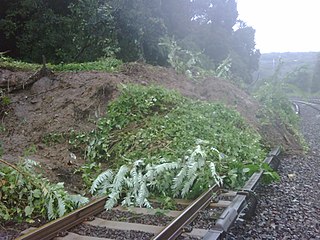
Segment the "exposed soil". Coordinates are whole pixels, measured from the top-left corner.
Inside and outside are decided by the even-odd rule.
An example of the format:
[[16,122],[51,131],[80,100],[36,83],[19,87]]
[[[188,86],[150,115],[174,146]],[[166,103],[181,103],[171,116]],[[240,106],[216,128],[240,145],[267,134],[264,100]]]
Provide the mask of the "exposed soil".
[[[170,89],[174,89],[191,98],[223,103],[238,110],[248,122],[255,129],[262,135],[264,144],[271,146],[281,145],[287,150],[299,149],[299,145],[292,134],[284,127],[276,123],[272,125],[261,125],[257,116],[260,106],[250,95],[231,82],[215,78],[209,78],[202,81],[193,81],[171,69],[133,63],[122,66],[122,70],[118,73],[90,72],[56,73],[52,75],[41,77],[32,85],[20,90],[9,93],[11,102],[8,109],[6,109],[7,115],[0,111],[0,140],[4,153],[1,158],[9,162],[15,163],[26,157],[33,159],[41,163],[47,177],[56,182],[64,182],[69,191],[78,192],[82,184],[80,174],[74,174],[74,170],[84,163],[83,157],[72,149],[65,139],[54,144],[48,144],[45,140],[51,134],[69,133],[72,129],[76,131],[89,131],[95,128],[95,120],[104,115],[108,103],[119,95],[118,84],[135,83],[145,85],[161,85]],[[26,81],[35,73],[29,72],[14,72],[4,69],[0,69],[0,86],[10,87],[15,84]],[[15,236],[26,226],[14,225],[14,230],[6,223],[5,236],[0,235],[0,239]],[[70,153],[75,153],[77,158],[72,158]],[[35,223],[36,226],[42,223]]]
[[[257,114],[260,106],[250,95],[231,82],[215,78],[209,78],[202,81],[193,81],[171,69],[134,63],[124,65],[120,73],[88,72],[56,73],[47,77],[42,77],[31,86],[26,89],[13,92],[8,95],[12,101],[6,115],[2,116],[1,126],[6,130],[0,132],[0,139],[2,143],[4,152],[3,159],[14,163],[26,156],[41,163],[46,172],[46,176],[55,181],[63,181],[70,190],[77,191],[77,185],[81,184],[80,176],[74,173],[75,169],[84,162],[83,156],[77,155],[76,161],[69,155],[74,152],[66,142],[62,142],[54,144],[45,144],[45,138],[52,134],[67,133],[71,130],[80,131],[89,131],[95,128],[94,121],[104,114],[108,103],[119,94],[118,88],[119,84],[135,83],[144,85],[157,84],[170,89],[174,89],[191,98],[223,103],[238,110],[247,120],[263,137],[264,143],[271,146],[282,145],[285,149],[290,150],[300,148],[294,136],[284,127],[278,124],[261,126]],[[34,73],[28,72],[14,72],[4,69],[0,69],[0,86],[9,86],[27,80]]]

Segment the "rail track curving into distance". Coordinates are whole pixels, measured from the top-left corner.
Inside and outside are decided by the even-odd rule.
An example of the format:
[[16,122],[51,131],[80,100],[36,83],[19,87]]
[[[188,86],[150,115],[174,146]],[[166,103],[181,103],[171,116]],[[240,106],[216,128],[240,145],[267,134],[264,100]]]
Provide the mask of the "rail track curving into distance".
[[[83,207],[63,217],[35,229],[30,229],[16,240],[45,240],[49,239],[66,240],[99,240],[114,239],[114,235],[121,234],[127,234],[128,238],[124,236],[120,239],[154,239],[158,240],[177,239],[204,239],[209,240],[222,239],[235,221],[238,218],[245,213],[250,214],[254,209],[257,201],[254,192],[264,174],[262,171],[253,174],[240,191],[226,191],[218,186],[213,186],[192,202],[184,200],[176,200],[182,211],[170,211],[155,209],[133,208],[125,209],[120,206],[109,211],[114,211],[119,215],[119,219],[108,219],[109,210],[104,212],[104,205],[107,197],[100,198],[95,200]],[[280,148],[276,148],[269,153],[264,162],[276,169],[279,164],[278,156],[280,152]],[[141,223],[133,222],[129,219],[136,219],[139,218]],[[100,235],[95,232],[99,230]]]
[[310,99],[305,101],[297,100],[292,100],[292,102],[295,108],[296,113],[299,114],[300,110],[298,109],[300,109],[299,104],[305,105],[314,109],[318,111],[319,113],[320,111],[320,99]]

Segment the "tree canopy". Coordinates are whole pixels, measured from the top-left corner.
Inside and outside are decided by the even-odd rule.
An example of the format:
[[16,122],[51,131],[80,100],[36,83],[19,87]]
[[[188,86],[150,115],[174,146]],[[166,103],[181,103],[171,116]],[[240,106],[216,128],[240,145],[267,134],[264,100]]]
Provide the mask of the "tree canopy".
[[155,65],[168,65],[168,50],[159,44],[169,39],[174,40],[179,46],[190,51],[199,52],[205,56],[206,60],[211,62],[208,66],[218,66],[225,58],[232,57],[232,71],[234,75],[249,83],[251,79],[251,73],[257,69],[260,53],[255,48],[254,36],[256,31],[238,19],[237,4],[235,0],[134,0],[27,0],[1,0],[0,21],[0,52],[8,51],[10,56],[30,62],[40,62],[42,54],[46,56],[47,60],[55,63],[92,61],[107,56],[115,56],[124,61],[131,61],[142,60]]

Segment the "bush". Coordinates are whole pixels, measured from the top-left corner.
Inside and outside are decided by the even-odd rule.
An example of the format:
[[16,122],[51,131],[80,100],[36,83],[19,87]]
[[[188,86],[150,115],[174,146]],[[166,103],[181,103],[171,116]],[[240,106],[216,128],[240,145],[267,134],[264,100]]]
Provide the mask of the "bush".
[[100,174],[91,187],[91,194],[106,194],[110,197],[106,207],[110,208],[121,198],[126,205],[148,205],[148,196],[156,195],[163,196],[193,198],[197,196],[210,186],[223,182],[226,187],[235,188],[241,187],[253,172],[263,168],[262,163],[265,153],[260,144],[260,136],[247,125],[238,112],[229,109],[222,105],[188,99],[173,91],[169,91],[157,86],[146,87],[130,85],[122,87],[122,94],[108,106],[106,117],[101,118],[98,122],[97,129],[89,134],[87,157],[93,162],[100,161],[106,163],[109,167],[106,171]]
[[35,162],[31,160],[26,160],[21,164],[15,166],[0,159],[1,166],[0,164],[0,219],[3,220],[24,221],[33,222],[33,219],[41,217],[51,220],[60,217],[77,208],[81,205],[88,202],[88,199],[79,195],[71,195],[64,190],[63,183],[54,184],[50,182],[40,174],[35,173],[39,165]]

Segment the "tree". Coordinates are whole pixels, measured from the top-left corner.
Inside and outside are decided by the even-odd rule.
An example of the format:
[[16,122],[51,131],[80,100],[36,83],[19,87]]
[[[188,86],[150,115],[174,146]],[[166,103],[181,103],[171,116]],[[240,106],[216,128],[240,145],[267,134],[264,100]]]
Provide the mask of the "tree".
[[232,68],[232,72],[239,77],[243,79],[246,83],[251,83],[252,79],[252,73],[257,70],[258,70],[259,66],[260,51],[255,49],[255,40],[254,42],[255,30],[251,27],[247,26],[243,21],[239,21],[239,28],[233,33],[232,44],[232,50],[231,54],[233,61]]
[[319,92],[320,90],[320,52],[317,57],[316,66],[315,64],[313,75],[311,86],[310,92],[311,91],[313,93]]
[[[7,3],[5,12],[0,21],[0,31],[5,32],[5,45],[1,46],[1,50],[5,50],[6,46],[13,50],[13,56],[21,57],[23,60],[41,62],[43,54],[47,57],[48,61],[54,62],[91,61],[108,54],[111,48],[115,48],[115,43],[113,39],[113,19],[111,14],[109,4],[96,0],[70,0],[66,1],[42,0],[14,0]],[[16,44],[10,45],[11,40]]]
[[142,0],[136,1],[118,0],[110,1],[113,8],[113,14],[116,24],[116,35],[120,49],[116,56],[125,61],[133,61],[141,59],[146,60],[146,62],[153,64],[166,65],[167,54],[159,45],[161,39],[166,37],[167,33],[167,29],[162,18],[160,17],[158,12],[161,7],[161,1],[157,0]]

